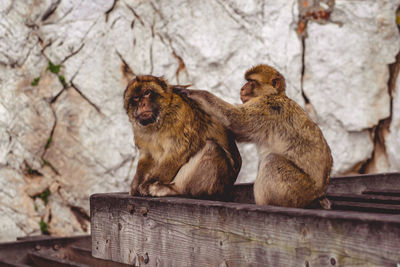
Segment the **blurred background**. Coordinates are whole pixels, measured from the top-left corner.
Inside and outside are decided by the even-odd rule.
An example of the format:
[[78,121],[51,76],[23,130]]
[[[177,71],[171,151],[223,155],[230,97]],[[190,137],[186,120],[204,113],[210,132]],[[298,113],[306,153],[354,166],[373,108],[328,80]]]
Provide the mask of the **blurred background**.
[[[127,191],[135,171],[138,151],[134,146],[132,130],[123,106],[122,95],[128,81],[137,74],[151,74],[164,77],[172,84],[193,84],[192,88],[207,89],[231,103],[240,103],[239,91],[244,82],[243,73],[252,66],[262,63],[276,67],[286,78],[288,95],[303,107],[321,128],[332,150],[334,160],[333,175],[400,171],[400,57],[399,12],[400,0],[365,0],[361,1],[339,0],[227,0],[207,1],[185,0],[153,1],[103,0],[91,1],[69,0],[1,0],[0,5],[0,241],[14,240],[18,236],[33,235],[42,233],[63,236],[90,232],[89,195],[98,192]],[[255,178],[258,159],[253,145],[240,145],[244,165],[237,182],[252,182]]]

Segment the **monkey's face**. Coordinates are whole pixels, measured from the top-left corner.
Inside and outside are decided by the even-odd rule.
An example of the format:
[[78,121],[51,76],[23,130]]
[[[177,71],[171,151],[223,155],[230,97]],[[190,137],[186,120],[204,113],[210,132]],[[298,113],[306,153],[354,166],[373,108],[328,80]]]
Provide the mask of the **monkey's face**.
[[285,81],[283,76],[274,68],[270,66],[261,64],[248,70],[245,74],[245,78],[248,82],[243,87],[241,91],[241,98],[244,103],[251,99],[251,98],[263,95],[268,95],[279,94],[284,93],[285,89]]
[[128,84],[124,94],[124,106],[127,112],[131,122],[142,126],[153,125],[159,121],[160,111],[166,100],[168,87],[164,80],[150,75],[146,75],[144,76],[138,76]]
[[255,97],[255,93],[254,90],[256,86],[256,81],[249,80],[241,89],[240,93],[240,97],[242,102],[245,103],[250,100],[250,99]]

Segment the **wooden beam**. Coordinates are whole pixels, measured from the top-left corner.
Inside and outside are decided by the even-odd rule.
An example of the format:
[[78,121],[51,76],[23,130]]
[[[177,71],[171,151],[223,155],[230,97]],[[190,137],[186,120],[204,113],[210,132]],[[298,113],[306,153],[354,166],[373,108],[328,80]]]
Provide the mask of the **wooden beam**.
[[367,190],[362,192],[363,194],[378,195],[389,196],[400,197],[400,190],[378,190],[374,189],[376,190]]
[[28,253],[34,251],[51,251],[55,247],[63,248],[73,244],[78,245],[84,247],[90,247],[91,238],[88,234],[84,236],[64,237],[55,237],[47,236],[33,237],[19,238],[19,241],[13,242],[6,242],[0,244],[0,263],[4,261],[11,262],[15,264],[25,264],[29,262]]
[[399,205],[399,209],[400,207],[400,197],[374,194],[349,194],[335,193],[331,193],[326,196],[331,200],[336,201],[350,201],[354,202],[373,203],[392,204]]
[[[327,190],[328,194],[333,193],[337,193],[358,194],[372,192],[371,194],[387,195],[400,196],[400,173],[383,173],[381,174],[372,174],[349,176],[345,176],[331,177]],[[253,184],[247,183],[237,184],[234,187],[232,197],[232,202],[245,203],[254,203],[253,190]]]
[[[132,197],[127,194],[96,194],[91,196],[92,256],[138,266],[237,266],[366,266],[371,265],[378,266],[395,265],[400,262],[400,215],[395,215],[342,211],[333,211],[287,208],[180,198],[154,198]],[[358,186],[359,193],[369,186]],[[346,191],[339,182],[339,192]],[[383,178],[387,183],[391,178]],[[340,182],[348,183],[345,179]]]
[[51,255],[47,255],[42,253],[36,252],[32,252],[28,253],[28,255],[31,260],[34,264],[34,266],[41,267],[55,267],[53,266],[62,267],[90,267],[92,266],[88,265],[71,261],[67,259],[58,258]]
[[83,248],[79,246],[70,246],[68,250],[68,259],[74,262],[77,262],[91,266],[100,267],[130,267],[133,265],[128,265],[111,261],[98,259],[91,256],[91,249],[85,248]]
[[343,193],[360,194],[365,191],[386,190],[391,189],[395,189],[400,190],[400,173],[384,173],[380,174],[371,174],[351,176],[332,177],[328,185],[327,193]]

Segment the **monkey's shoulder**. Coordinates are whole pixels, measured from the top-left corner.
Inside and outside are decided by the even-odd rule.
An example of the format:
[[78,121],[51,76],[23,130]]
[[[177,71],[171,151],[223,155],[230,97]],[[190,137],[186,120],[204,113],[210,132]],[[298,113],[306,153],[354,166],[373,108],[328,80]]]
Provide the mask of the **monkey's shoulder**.
[[290,100],[286,96],[278,95],[279,96],[271,95],[265,95],[263,96],[259,96],[248,101],[247,103],[243,104],[250,113],[261,113],[265,118],[272,119],[277,118],[275,119],[281,118],[290,112],[291,105]]

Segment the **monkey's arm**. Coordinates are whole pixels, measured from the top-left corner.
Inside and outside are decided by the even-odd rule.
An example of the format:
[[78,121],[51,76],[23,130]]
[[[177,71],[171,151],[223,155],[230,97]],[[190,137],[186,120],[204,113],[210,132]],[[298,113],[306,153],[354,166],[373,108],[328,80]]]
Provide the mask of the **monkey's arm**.
[[200,90],[186,89],[185,94],[190,98],[196,101],[204,111],[215,118],[226,128],[232,131],[238,141],[250,141],[249,129],[251,129],[254,125],[253,119],[247,113],[243,105],[237,106],[231,104],[221,99],[209,92],[204,90]]
[[148,172],[154,167],[154,162],[150,155],[146,153],[140,153],[140,156],[135,175],[131,185],[130,195],[139,195],[140,193],[138,189],[139,189],[139,185],[143,183],[147,177],[146,178]]

